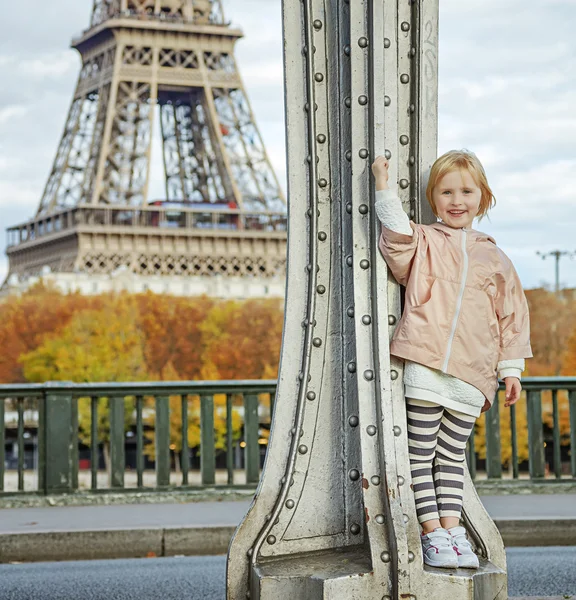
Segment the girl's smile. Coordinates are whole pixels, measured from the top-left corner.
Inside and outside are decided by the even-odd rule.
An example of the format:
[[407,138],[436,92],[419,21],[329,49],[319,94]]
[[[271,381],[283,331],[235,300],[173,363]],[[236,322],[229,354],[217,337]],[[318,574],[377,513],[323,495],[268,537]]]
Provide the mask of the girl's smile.
[[464,169],[449,172],[439,179],[433,190],[433,196],[439,216],[446,225],[455,228],[470,228],[479,210],[481,198],[481,190],[468,170]]

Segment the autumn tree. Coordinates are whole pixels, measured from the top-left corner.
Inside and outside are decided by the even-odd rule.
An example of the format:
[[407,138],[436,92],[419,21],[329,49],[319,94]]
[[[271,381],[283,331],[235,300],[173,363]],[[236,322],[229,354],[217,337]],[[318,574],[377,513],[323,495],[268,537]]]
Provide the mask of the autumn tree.
[[39,283],[21,296],[10,295],[0,303],[0,345],[6,350],[0,354],[0,383],[16,383],[25,382],[26,378],[22,370],[21,355],[29,353],[38,348],[46,337],[59,331],[80,311],[90,308],[96,309],[102,305],[103,297],[88,297],[77,294],[64,295],[55,288]]
[[[69,381],[81,383],[96,382],[124,382],[147,380],[141,334],[137,327],[137,319],[133,300],[126,295],[118,297],[109,296],[101,308],[79,311],[59,333],[46,338],[38,348],[20,357],[24,374],[27,380],[33,382],[58,381]],[[108,398],[99,398],[98,440],[104,442],[105,461],[108,465],[109,445],[109,419]],[[82,442],[89,445],[91,416],[89,397],[79,399],[79,434]],[[129,428],[133,410],[132,402],[125,401],[125,426]]]
[[231,300],[215,304],[199,327],[203,335],[204,350],[202,379],[255,379],[276,378],[279,364],[282,337],[283,315],[279,300],[267,300],[254,299],[242,302]]
[[154,379],[163,379],[162,373],[169,365],[177,375],[177,379],[198,379],[202,364],[204,347],[200,325],[205,319],[208,312],[215,305],[215,300],[205,296],[189,298],[174,297],[166,295],[156,295],[149,292],[134,297],[138,308],[138,324],[143,336],[144,352],[147,370]]
[[[534,357],[527,361],[527,371],[524,375],[539,376],[558,376],[566,369],[566,361],[570,359],[570,353],[576,362],[576,356],[569,350],[569,341],[576,328],[576,303],[567,291],[558,295],[543,288],[538,288],[526,291],[526,295],[529,306],[531,326],[530,331]],[[576,372],[572,369],[572,373]]]

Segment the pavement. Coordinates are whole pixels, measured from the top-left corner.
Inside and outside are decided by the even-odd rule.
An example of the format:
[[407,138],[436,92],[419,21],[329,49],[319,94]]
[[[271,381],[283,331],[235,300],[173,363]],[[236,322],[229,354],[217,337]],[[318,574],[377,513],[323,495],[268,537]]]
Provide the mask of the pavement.
[[[250,500],[235,501],[173,503],[167,504],[132,504],[122,505],[12,508],[0,509],[0,563],[180,556],[218,555],[226,553],[231,536],[248,509]],[[499,528],[507,547],[554,546],[576,546],[576,494],[534,495],[481,496],[482,501]]]

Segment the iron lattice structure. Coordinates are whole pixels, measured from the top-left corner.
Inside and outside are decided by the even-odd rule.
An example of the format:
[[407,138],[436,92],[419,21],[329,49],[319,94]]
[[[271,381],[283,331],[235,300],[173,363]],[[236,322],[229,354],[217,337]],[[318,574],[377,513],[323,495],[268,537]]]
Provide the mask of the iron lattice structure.
[[[233,48],[243,33],[227,24],[220,0],[94,0],[90,28],[71,44],[81,54],[82,66],[58,150],[36,216],[30,222],[9,229],[10,274],[25,275],[37,274],[44,268],[104,273],[124,265],[137,274],[202,274],[283,276],[285,269],[286,201],[263,145],[236,62]],[[149,199],[151,148],[156,126],[161,141],[165,180],[165,198],[151,203]]]

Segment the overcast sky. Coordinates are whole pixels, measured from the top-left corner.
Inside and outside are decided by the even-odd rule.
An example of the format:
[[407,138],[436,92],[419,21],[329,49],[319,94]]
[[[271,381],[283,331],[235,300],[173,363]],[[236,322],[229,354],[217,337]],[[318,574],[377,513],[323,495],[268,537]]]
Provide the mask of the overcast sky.
[[[490,234],[513,260],[525,288],[554,284],[554,262],[536,257],[536,249],[546,253],[555,250],[576,251],[576,38],[576,0],[441,0],[440,51],[439,154],[456,147],[474,150],[484,164],[498,203],[490,218],[475,227]],[[30,218],[36,210],[55,155],[80,66],[79,55],[68,47],[70,39],[87,27],[92,0],[57,0],[58,10],[44,0],[20,0],[19,9],[0,21],[0,208],[2,216],[1,247],[5,248],[5,228]],[[243,29],[246,37],[237,44],[237,57],[256,118],[275,168],[284,187],[285,175],[282,51],[280,0],[224,0],[226,16]],[[560,270],[561,285],[576,288],[576,261],[563,257]],[[161,162],[154,160],[151,196],[162,197]],[[0,279],[6,274],[7,262],[3,255],[0,259]]]

